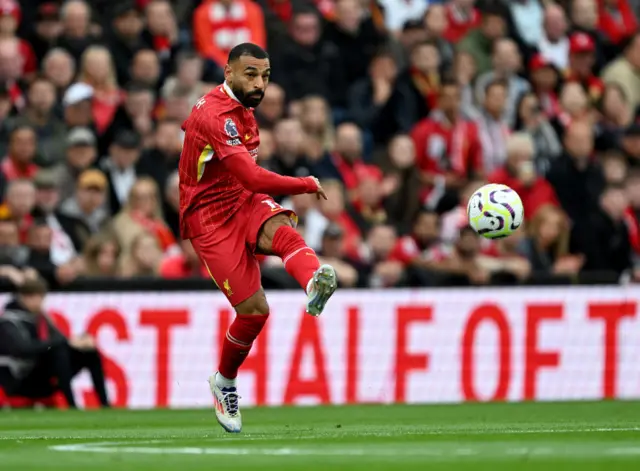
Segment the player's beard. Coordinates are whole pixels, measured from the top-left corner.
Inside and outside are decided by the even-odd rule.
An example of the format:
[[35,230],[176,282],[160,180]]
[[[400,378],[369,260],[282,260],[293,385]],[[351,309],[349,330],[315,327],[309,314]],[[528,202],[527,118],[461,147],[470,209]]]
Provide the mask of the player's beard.
[[242,104],[246,107],[254,108],[258,106],[261,102],[264,96],[264,92],[259,90],[251,91],[253,92],[246,93],[241,89],[232,89],[234,94]]

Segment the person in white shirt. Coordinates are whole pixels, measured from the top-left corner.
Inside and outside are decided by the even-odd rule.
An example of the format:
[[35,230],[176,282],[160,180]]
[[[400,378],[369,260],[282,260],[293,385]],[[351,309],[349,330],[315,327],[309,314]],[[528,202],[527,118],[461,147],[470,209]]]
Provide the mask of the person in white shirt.
[[569,40],[567,36],[568,24],[564,10],[558,4],[551,4],[546,7],[544,15],[544,33],[538,46],[540,52],[544,58],[561,70],[567,69],[568,64]]
[[422,18],[429,5],[430,0],[380,0],[379,4],[381,5],[384,11],[385,26],[389,32],[397,37],[401,32],[404,25],[407,21],[418,20]]

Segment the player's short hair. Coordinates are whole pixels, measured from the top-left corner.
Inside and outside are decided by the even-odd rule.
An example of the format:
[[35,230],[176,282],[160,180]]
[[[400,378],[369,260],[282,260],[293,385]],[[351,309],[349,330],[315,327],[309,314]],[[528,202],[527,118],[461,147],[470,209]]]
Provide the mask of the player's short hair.
[[228,57],[228,64],[238,59],[243,56],[247,56],[252,57],[258,59],[269,59],[268,53],[261,47],[255,44],[251,43],[241,43],[230,50]]

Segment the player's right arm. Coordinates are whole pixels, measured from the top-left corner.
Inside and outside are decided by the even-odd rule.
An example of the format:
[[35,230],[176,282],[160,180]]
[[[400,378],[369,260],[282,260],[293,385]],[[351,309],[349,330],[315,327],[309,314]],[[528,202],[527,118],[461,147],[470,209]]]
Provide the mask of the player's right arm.
[[317,193],[324,195],[318,180],[313,177],[286,177],[262,168],[257,164],[244,145],[237,127],[236,118],[233,113],[223,113],[207,120],[203,127],[204,134],[213,149],[216,158],[220,160],[226,170],[237,178],[240,183],[248,190],[255,193],[265,193],[275,195],[287,195],[309,193]]

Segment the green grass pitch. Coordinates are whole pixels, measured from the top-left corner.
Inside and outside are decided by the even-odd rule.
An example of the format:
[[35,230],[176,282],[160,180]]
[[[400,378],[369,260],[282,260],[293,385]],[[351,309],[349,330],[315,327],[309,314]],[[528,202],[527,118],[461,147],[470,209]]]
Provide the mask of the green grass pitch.
[[216,424],[212,410],[92,411],[22,411],[0,412],[0,469],[9,471],[72,470],[164,471],[168,470],[191,471],[225,469],[238,470],[367,470],[440,470],[543,471],[640,470],[640,402],[582,402],[578,403],[477,404],[424,406],[365,406],[244,409],[245,431],[238,435],[225,434]]

